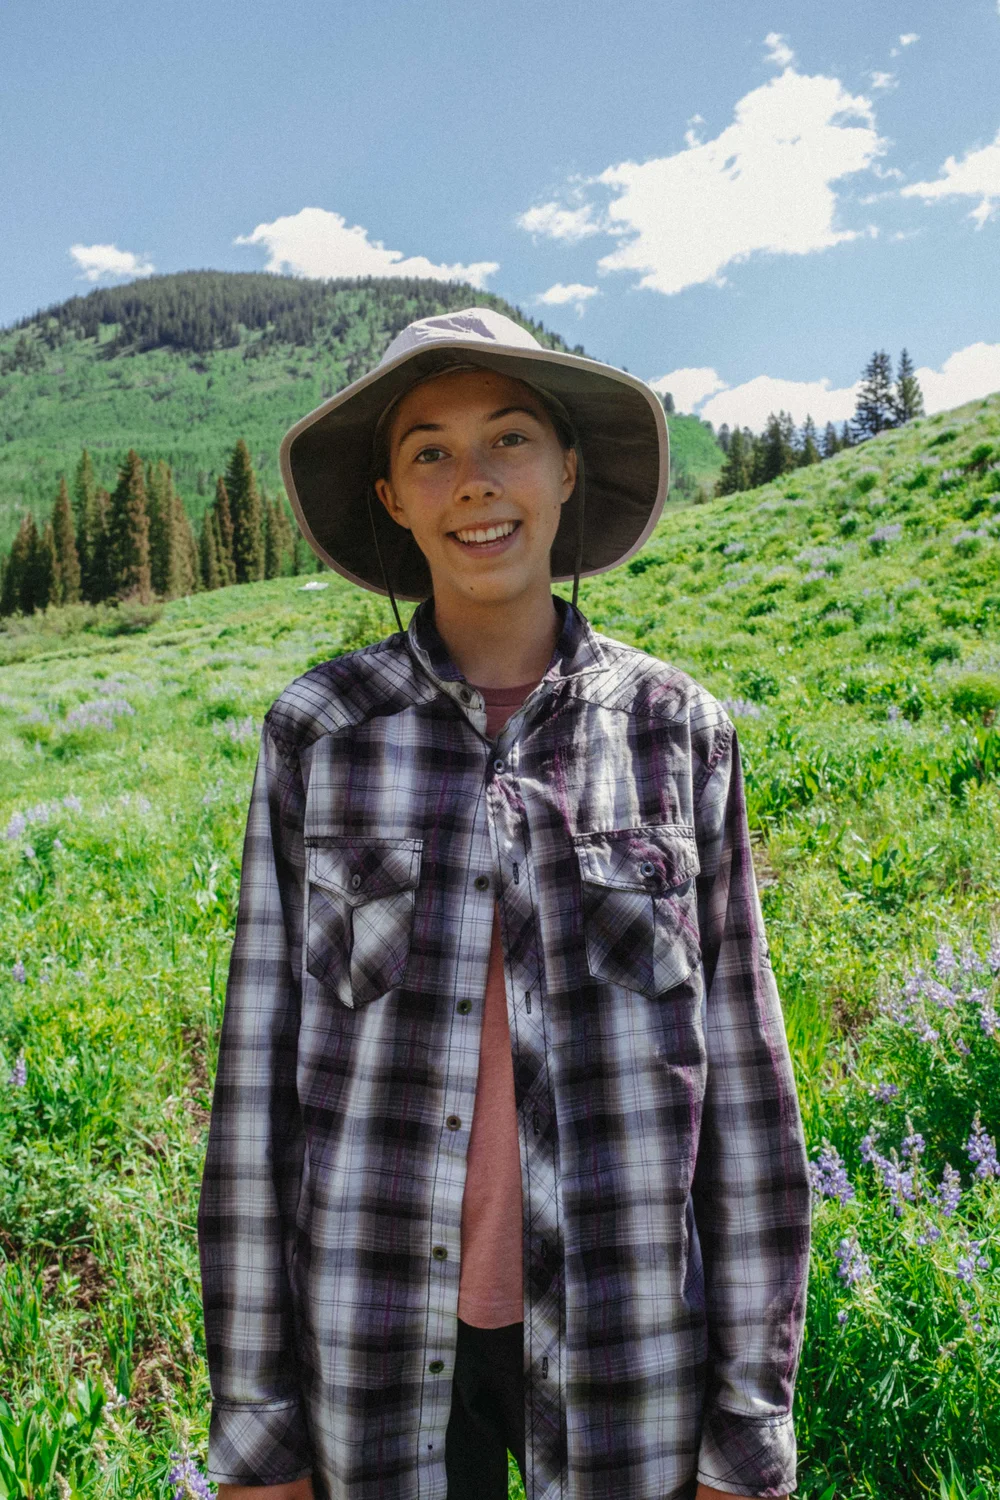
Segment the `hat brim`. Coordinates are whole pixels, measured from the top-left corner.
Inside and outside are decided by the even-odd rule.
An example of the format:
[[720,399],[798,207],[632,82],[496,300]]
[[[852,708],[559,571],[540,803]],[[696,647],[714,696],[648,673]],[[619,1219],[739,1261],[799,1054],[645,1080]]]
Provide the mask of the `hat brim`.
[[[661,514],[669,483],[669,440],[663,406],[653,391],[636,377],[583,357],[540,348],[484,347],[483,339],[449,339],[407,352],[356,381],[295,424],[284,437],[280,451],[281,473],[298,524],[314,553],[343,577],[381,595],[387,593],[378,550],[394,593],[402,599],[422,600],[432,593],[428,564],[408,531],[396,524],[379,502],[369,507],[368,490],[373,439],[378,420],[388,405],[411,386],[459,358],[550,391],[566,408],[578,433],[586,470],[582,577],[599,574],[621,564],[643,546]],[[566,502],[551,554],[553,579],[559,581],[573,578],[578,528],[578,494]],[[379,535],[376,549],[371,519]]]

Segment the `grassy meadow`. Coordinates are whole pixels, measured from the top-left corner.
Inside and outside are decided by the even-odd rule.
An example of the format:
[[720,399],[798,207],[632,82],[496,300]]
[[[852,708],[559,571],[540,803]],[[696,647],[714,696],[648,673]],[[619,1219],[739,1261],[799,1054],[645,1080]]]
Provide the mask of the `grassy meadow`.
[[[797,1409],[804,1500],[1000,1497],[1000,1018],[1000,396],[899,430],[763,489],[672,512],[628,567],[582,587],[582,606],[598,628],[684,667],[729,704],[743,743],[758,873],[815,1170],[815,1243]],[[274,695],[306,666],[386,634],[389,610],[328,573],[219,591],[143,612],[69,608],[0,629],[0,1294],[0,1496],[134,1498],[192,1492],[173,1455],[203,1463],[208,1407],[193,1223],[258,725]]]

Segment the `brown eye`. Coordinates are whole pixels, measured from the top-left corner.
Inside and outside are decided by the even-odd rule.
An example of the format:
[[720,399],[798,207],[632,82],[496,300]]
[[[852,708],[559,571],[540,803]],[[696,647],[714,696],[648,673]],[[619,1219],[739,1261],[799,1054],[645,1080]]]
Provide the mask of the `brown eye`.
[[498,441],[500,445],[512,447],[521,445],[528,440],[523,434],[515,432],[502,434]]
[[415,457],[414,462],[423,464],[436,462],[443,452],[440,448],[431,448],[422,449]]

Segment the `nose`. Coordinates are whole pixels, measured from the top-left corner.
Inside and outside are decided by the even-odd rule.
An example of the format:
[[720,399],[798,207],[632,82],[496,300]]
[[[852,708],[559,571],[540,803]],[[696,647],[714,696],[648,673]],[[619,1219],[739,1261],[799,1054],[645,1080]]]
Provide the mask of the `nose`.
[[489,451],[477,446],[468,449],[456,475],[456,498],[463,501],[482,501],[495,498],[502,493],[502,486],[491,464]]

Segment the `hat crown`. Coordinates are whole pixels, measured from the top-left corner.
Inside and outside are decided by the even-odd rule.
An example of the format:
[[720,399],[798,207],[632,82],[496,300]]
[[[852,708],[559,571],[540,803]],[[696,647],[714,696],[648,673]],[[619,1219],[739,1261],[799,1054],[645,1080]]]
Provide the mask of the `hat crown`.
[[541,347],[536,339],[515,321],[489,307],[473,307],[464,310],[432,316],[415,321],[403,329],[390,344],[379,363],[385,365],[431,342],[437,345],[451,341],[467,343],[480,340],[485,346],[511,346],[537,349]]

